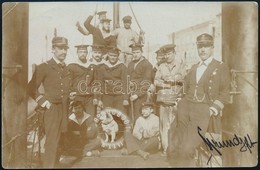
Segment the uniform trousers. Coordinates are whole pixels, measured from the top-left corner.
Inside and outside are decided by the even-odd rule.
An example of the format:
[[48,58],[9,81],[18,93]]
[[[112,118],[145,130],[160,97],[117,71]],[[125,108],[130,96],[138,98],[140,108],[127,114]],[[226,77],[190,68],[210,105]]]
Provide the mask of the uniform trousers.
[[138,150],[142,150],[150,153],[154,153],[158,152],[159,148],[159,142],[158,136],[153,137],[143,140],[139,140],[133,136],[131,132],[125,131],[124,134],[125,144],[129,154],[131,154]]
[[79,135],[75,135],[73,136],[66,136],[65,142],[64,145],[64,150],[63,150],[65,155],[73,156],[77,157],[81,157],[85,155],[89,151],[95,150],[99,150],[101,147],[101,140],[98,138],[90,139],[85,141],[81,141]]
[[46,135],[45,148],[45,153],[43,156],[43,167],[54,167],[57,160],[59,145],[62,132],[66,132],[67,130],[67,124],[68,120],[67,113],[68,107],[67,100],[63,102],[58,104],[52,103],[49,109],[46,109],[46,110],[44,114],[44,130]]
[[170,162],[176,160],[178,157],[180,163],[184,166],[188,166],[189,165],[193,166],[195,150],[203,141],[200,136],[198,132],[198,127],[200,127],[202,131],[201,130],[200,134],[205,135],[209,124],[210,115],[209,104],[200,102],[193,102],[186,99],[182,99],[178,104],[177,115],[177,125],[176,129],[172,131],[176,134],[169,135],[173,137],[169,141],[169,145],[171,145],[172,152],[168,152]]
[[160,123],[160,130],[161,140],[163,151],[167,152],[166,151],[168,147],[168,131],[170,128],[170,126],[174,119],[175,118],[174,107],[173,105],[167,105],[161,104],[160,107],[160,117],[159,115]]
[[84,147],[83,152],[83,156],[87,154],[86,153],[89,151],[96,150],[101,150],[101,140],[100,138],[96,138],[94,139],[90,139]]
[[122,95],[110,95],[106,94],[108,95],[103,95],[103,97],[102,98],[104,107],[111,107],[119,110],[125,114],[126,116],[127,114],[127,109],[123,104],[124,96]]

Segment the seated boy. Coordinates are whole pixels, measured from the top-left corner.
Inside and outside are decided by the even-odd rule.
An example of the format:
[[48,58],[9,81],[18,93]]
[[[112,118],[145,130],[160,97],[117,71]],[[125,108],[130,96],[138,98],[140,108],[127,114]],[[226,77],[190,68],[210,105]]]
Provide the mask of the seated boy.
[[144,159],[148,159],[150,153],[155,153],[159,151],[160,142],[159,135],[159,117],[154,114],[153,111],[154,111],[153,107],[154,107],[153,103],[146,102],[142,104],[142,113],[141,111],[142,116],[141,116],[136,120],[132,134],[129,134],[129,131],[125,131],[125,135],[124,133],[125,138],[126,146],[128,154],[134,153],[135,152],[139,155],[143,157]]

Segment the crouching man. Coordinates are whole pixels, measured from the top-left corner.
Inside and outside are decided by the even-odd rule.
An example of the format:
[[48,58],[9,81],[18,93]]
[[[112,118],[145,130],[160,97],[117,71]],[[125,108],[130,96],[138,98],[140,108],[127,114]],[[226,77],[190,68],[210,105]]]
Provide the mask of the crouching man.
[[[145,159],[148,159],[150,154],[158,152],[160,148],[159,127],[159,117],[157,116],[153,113],[154,109],[154,107],[153,103],[147,102],[146,102],[142,104],[142,109],[141,116],[136,120],[135,125],[133,129],[133,133],[132,134],[127,130],[126,130],[124,135],[126,144],[127,152],[129,154],[136,153]],[[126,150],[123,151],[126,152]]]
[[98,129],[94,121],[92,116],[84,111],[84,107],[82,102],[80,101],[76,101],[72,104],[73,106],[73,113],[69,116],[68,131],[65,135],[64,138],[64,145],[63,154],[66,156],[72,156],[78,158],[78,159],[83,157],[84,156],[99,156],[100,152],[101,142],[99,138],[97,138],[98,134]]

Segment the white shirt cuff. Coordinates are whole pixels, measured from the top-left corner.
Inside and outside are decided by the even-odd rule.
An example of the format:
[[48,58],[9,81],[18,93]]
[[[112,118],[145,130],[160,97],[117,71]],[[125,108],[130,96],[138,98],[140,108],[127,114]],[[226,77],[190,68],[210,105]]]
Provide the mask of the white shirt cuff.
[[218,114],[217,108],[216,110],[214,107],[210,107],[210,110],[212,110],[214,115],[217,116]]

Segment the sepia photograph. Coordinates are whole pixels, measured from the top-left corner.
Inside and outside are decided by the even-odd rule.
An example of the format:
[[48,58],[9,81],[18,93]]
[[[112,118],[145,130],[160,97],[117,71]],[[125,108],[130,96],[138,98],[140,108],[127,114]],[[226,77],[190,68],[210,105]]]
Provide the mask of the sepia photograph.
[[2,109],[1,166],[6,169],[65,168],[174,168],[253,167],[258,166],[258,4],[252,1],[248,2],[157,2],[97,1],[87,2],[80,1],[76,2],[2,2]]

